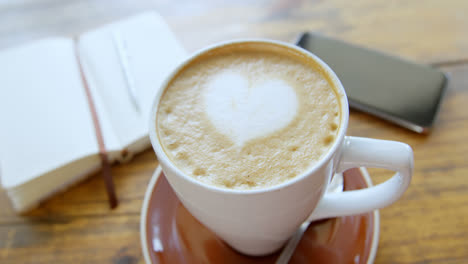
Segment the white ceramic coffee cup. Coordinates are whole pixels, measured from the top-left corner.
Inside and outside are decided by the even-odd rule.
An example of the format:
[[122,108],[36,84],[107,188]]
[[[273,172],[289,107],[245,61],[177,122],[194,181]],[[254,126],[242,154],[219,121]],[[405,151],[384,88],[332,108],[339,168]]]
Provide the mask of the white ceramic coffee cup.
[[[408,145],[398,142],[345,136],[349,118],[348,102],[343,87],[335,73],[319,58],[293,45],[276,41],[275,40],[239,40],[221,43],[196,52],[179,65],[167,78],[160,89],[153,103],[149,127],[151,142],[167,180],[184,206],[202,223],[235,249],[248,255],[263,255],[271,253],[279,249],[304,221],[340,216],[360,214],[384,207],[396,201],[405,192],[411,180],[413,167],[413,151]],[[275,186],[261,189],[249,190],[236,190],[220,188],[200,182],[185,173],[175,166],[167,156],[162,147],[156,131],[156,118],[158,106],[164,90],[172,78],[192,60],[214,48],[248,41],[277,45],[298,51],[321,66],[329,76],[338,92],[341,105],[341,123],[336,140],[326,154],[312,167],[299,176]],[[333,175],[347,169],[360,166],[384,168],[397,171],[392,178],[376,186],[361,190],[347,191],[340,193],[325,193]]]

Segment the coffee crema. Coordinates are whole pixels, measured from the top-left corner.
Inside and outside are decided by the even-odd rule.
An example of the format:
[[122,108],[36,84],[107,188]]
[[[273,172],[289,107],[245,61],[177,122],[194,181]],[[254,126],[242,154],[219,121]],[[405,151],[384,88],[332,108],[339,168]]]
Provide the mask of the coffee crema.
[[159,104],[156,123],[158,136],[169,159],[181,170],[201,182],[223,188],[238,189],[257,189],[276,185],[300,175],[317,162],[329,149],[335,140],[340,127],[341,113],[339,96],[324,70],[312,59],[297,51],[274,44],[251,42],[239,44],[231,44],[213,49],[195,58],[176,74],[165,89]]

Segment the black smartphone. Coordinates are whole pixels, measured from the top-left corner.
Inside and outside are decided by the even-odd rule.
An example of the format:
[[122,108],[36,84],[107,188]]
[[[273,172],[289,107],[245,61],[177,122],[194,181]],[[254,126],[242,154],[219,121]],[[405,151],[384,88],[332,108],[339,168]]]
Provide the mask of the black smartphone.
[[298,39],[296,44],[319,57],[333,69],[340,79],[347,94],[350,107],[369,113],[409,129],[419,133],[428,133],[433,124],[448,82],[447,74],[432,67],[407,61],[397,57],[354,45],[335,39],[309,32],[301,35]]

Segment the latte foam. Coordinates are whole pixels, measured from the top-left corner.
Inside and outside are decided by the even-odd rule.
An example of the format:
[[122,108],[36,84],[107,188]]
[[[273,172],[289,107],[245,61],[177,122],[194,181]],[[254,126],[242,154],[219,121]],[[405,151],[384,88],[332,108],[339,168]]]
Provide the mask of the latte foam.
[[302,56],[286,52],[274,45],[254,43],[250,45],[238,45],[223,47],[198,57],[182,69],[167,86],[161,99],[157,115],[157,131],[164,150],[169,158],[176,166],[187,174],[202,182],[223,188],[242,189],[254,189],[277,185],[302,173],[319,160],[328,150],[334,141],[340,126],[340,105],[336,91],[316,64],[310,63]]
[[265,136],[286,126],[293,120],[297,113],[297,98],[295,90],[282,80],[264,80],[260,78],[239,72],[231,71],[224,71],[209,80],[206,86],[202,91],[206,114],[209,120],[219,132],[227,136],[232,140],[240,147],[249,140]]

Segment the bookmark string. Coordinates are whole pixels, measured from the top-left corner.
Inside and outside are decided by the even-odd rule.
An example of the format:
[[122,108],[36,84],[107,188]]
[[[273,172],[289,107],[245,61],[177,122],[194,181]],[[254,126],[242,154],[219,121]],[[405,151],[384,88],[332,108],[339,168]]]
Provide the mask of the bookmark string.
[[102,132],[97,113],[96,109],[89,86],[88,82],[84,74],[83,66],[79,55],[78,44],[77,46],[78,40],[74,38],[75,46],[75,53],[77,60],[84,89],[85,91],[88,103],[92,118],[99,150],[99,155],[101,160],[102,168],[102,173],[111,210],[117,206],[118,202],[112,177],[110,164],[107,153]]

